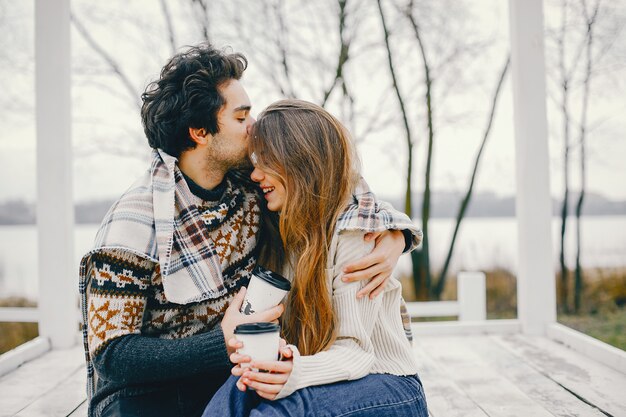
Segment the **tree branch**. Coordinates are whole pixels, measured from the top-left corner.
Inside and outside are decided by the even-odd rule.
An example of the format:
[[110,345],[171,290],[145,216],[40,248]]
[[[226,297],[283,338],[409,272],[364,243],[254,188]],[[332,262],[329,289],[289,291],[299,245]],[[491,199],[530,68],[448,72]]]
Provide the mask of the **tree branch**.
[[413,146],[412,131],[408,119],[408,115],[397,77],[392,55],[391,46],[389,40],[389,31],[386,22],[384,12],[382,7],[381,0],[377,0],[383,30],[389,70],[392,78],[393,88],[396,94],[401,113],[406,135],[406,140],[408,157],[407,178],[407,185],[405,197],[405,213],[410,216],[412,216],[412,194],[411,190],[412,176],[412,164]]
[[510,55],[508,55],[506,61],[502,70],[495,90],[492,99],[490,111],[485,129],[483,135],[482,141],[475,159],[470,181],[467,190],[459,208],[456,218],[456,222],[451,241],[435,292],[437,294],[441,294],[444,288],[447,274],[453,255],[457,237],[461,223],[469,206],[481,159],[484,149],[490,134],[498,101],[504,80],[510,65]]
[[122,83],[129,95],[133,100],[137,108],[141,109],[141,103],[138,91],[132,83],[130,79],[127,75],[121,68],[119,64],[114,60],[112,56],[105,51],[94,39],[74,13],[71,13],[71,20],[74,25],[83,38],[87,43],[107,64]]
[[347,0],[338,0],[339,10],[339,31],[340,47],[334,78],[329,88],[327,88],[325,92],[321,105],[323,108],[335,88],[337,84],[341,83],[343,87],[344,97],[349,96],[343,75],[343,68],[349,58],[350,40],[346,39],[345,31],[346,27],[347,11],[346,13]]
[[581,0],[581,4],[587,28],[585,37],[586,41],[586,68],[583,89],[579,135],[580,155],[580,190],[575,209],[576,221],[577,226],[576,231],[576,254],[575,277],[574,306],[575,312],[579,312],[581,305],[581,296],[583,284],[583,273],[581,263],[581,228],[580,221],[586,189],[586,135],[588,104],[589,100],[592,74],[592,62],[593,29],[597,17],[600,5],[600,0],[596,2],[592,15],[590,16],[587,10],[587,5],[585,0]]
[[194,14],[198,23],[199,23],[203,38],[205,41],[210,42],[210,35],[208,5],[206,0],[192,0],[192,5],[198,5],[201,13],[199,14]]
[[[424,186],[422,202],[422,228],[423,232],[422,249],[422,260],[424,264],[424,268],[426,287],[431,292],[431,277],[429,253],[429,240],[428,225],[430,217],[431,191],[431,177],[433,156],[434,138],[433,112],[432,101],[432,82],[429,61],[426,53],[419,26],[413,15],[414,3],[410,0],[405,15],[411,24],[419,47],[424,69],[426,90],[425,95],[428,131],[428,143],[426,159]],[[439,298],[439,293],[429,294]]]
[[283,40],[289,39],[288,38],[287,28],[285,24],[280,2],[274,2],[273,9],[277,19],[279,28],[278,34],[275,38],[276,45],[278,49],[282,68],[288,87],[287,97],[294,98],[296,97],[290,75],[290,67],[288,61],[288,56],[287,49]]
[[166,24],[168,35],[168,37],[171,49],[171,53],[173,56],[176,52],[176,45],[175,34],[170,13],[167,5],[166,0],[160,0],[161,8]]

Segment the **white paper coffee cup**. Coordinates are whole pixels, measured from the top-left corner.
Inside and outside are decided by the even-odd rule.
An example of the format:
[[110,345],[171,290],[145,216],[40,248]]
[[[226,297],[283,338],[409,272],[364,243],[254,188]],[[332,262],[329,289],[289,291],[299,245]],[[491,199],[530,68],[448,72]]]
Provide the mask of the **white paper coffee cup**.
[[284,297],[291,288],[291,284],[289,280],[276,273],[259,266],[253,270],[252,276],[248,285],[245,298],[241,307],[241,312],[247,315],[267,310],[279,304]]
[[[257,322],[238,325],[234,331],[236,338],[243,343],[243,347],[236,351],[240,354],[250,356],[253,361],[276,361],[278,357],[280,339],[279,335],[280,325],[268,322]],[[248,362],[239,364],[243,368],[248,368],[251,364]],[[253,368],[251,368],[256,371],[258,369]]]

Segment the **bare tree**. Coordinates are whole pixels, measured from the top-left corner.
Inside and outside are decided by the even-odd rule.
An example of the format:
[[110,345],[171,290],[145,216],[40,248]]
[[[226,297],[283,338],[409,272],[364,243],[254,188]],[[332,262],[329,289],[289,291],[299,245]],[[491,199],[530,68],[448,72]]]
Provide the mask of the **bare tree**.
[[432,297],[431,271],[430,260],[428,223],[430,219],[431,195],[431,177],[433,157],[433,150],[435,130],[433,124],[433,104],[431,68],[422,37],[420,28],[413,14],[414,6],[414,1],[410,0],[405,14],[409,21],[418,45],[424,69],[425,98],[425,105],[427,124],[427,130],[428,136],[427,145],[426,164],[424,176],[424,189],[422,201],[422,225],[424,236],[421,251],[416,252],[413,262],[418,264],[417,269],[414,265],[414,274],[418,273],[418,280],[424,284]]
[[[563,147],[563,198],[560,211],[560,250],[559,254],[560,276],[559,308],[563,313],[579,312],[581,307],[581,297],[584,281],[584,276],[581,264],[581,219],[586,190],[588,149],[587,139],[590,129],[588,119],[589,103],[591,99],[591,81],[598,72],[594,69],[611,48],[617,37],[617,33],[609,33],[602,46],[595,49],[595,35],[601,4],[600,0],[596,0],[590,9],[585,0],[580,0],[576,5],[566,0],[561,0],[559,8],[561,18],[557,34],[552,36],[558,55],[558,64],[554,72],[558,77],[557,81],[552,74],[552,68],[548,68],[549,79],[554,81],[560,96],[556,101],[562,121],[561,132]],[[571,278],[567,263],[566,249],[567,233],[567,223],[571,204],[574,204],[575,224],[575,262],[573,295],[570,289]],[[579,172],[580,192],[573,197],[577,200],[572,203],[571,184],[572,155],[577,152],[579,156]],[[574,117],[575,109],[580,109],[580,118]]]
[[560,229],[559,251],[560,281],[559,303],[563,312],[569,312],[569,272],[566,261],[566,240],[567,224],[569,213],[570,185],[570,159],[572,148],[570,133],[570,127],[573,122],[570,107],[570,93],[573,86],[574,79],[583,49],[583,43],[579,44],[574,53],[571,63],[567,63],[566,54],[570,22],[568,16],[569,7],[568,0],[562,0],[561,7],[561,21],[560,32],[557,38],[558,54],[559,85],[561,94],[560,105],[562,120],[563,158],[563,196],[560,213],[561,224]]
[[[412,269],[417,299],[440,298],[446,283],[446,277],[453,253],[460,225],[470,201],[482,153],[491,129],[497,101],[505,75],[508,69],[508,59],[501,72],[492,100],[492,104],[483,138],[474,166],[473,174],[465,198],[461,201],[455,229],[442,273],[437,280],[433,274],[430,259],[430,244],[429,222],[431,215],[431,187],[435,144],[436,140],[434,95],[436,74],[438,79],[443,78],[447,70],[459,61],[460,57],[472,50],[474,45],[466,39],[450,41],[446,38],[447,48],[442,48],[441,44],[432,45],[430,50],[436,50],[439,59],[437,63],[431,58],[423,35],[425,30],[419,23],[416,14],[418,8],[415,0],[409,0],[404,7],[397,7],[402,18],[407,22],[415,42],[423,74],[418,88],[424,92],[420,105],[424,112],[426,145],[425,154],[424,185],[421,212],[422,227],[424,234],[422,249],[412,253]],[[405,140],[407,147],[407,181],[405,191],[405,212],[413,217],[412,182],[416,132],[409,113],[406,96],[402,91],[398,70],[395,65],[389,27],[382,1],[377,2],[383,30],[388,66],[394,90],[402,116]],[[440,100],[445,100],[446,95],[459,88],[458,77],[442,86],[438,83],[437,88],[443,93],[438,96]],[[422,3],[418,6],[423,17],[425,8],[432,7],[431,3]],[[481,41],[481,48],[486,45]]]
[[[389,71],[401,114],[405,133],[407,152],[407,169],[405,199],[405,211],[408,216],[413,217],[412,192],[412,188],[414,133],[409,121],[409,117],[407,107],[402,93],[400,88],[400,84],[394,62],[389,30],[381,0],[377,0],[383,31]],[[423,257],[424,249],[417,251],[412,252],[413,279],[416,295],[419,299],[424,299],[428,297],[429,282],[421,278],[429,275],[429,271],[424,262],[420,262]],[[424,241],[427,242],[428,237],[427,230],[424,230]],[[425,242],[427,255],[427,244]],[[421,225],[424,229],[425,224]]]
[[565,62],[565,52],[566,36],[568,0],[562,0],[563,4],[561,10],[562,14],[561,33],[559,40],[559,66],[561,77],[561,85],[562,91],[561,106],[563,121],[563,184],[564,188],[562,205],[560,213],[561,218],[560,237],[560,252],[559,256],[561,285],[560,290],[560,305],[564,312],[568,312],[568,271],[566,263],[566,229],[568,215],[569,193],[569,167],[570,141],[569,128],[570,124],[569,101],[569,93],[571,73],[567,70]]
[[453,255],[457,237],[461,223],[464,218],[471,199],[481,159],[485,146],[490,135],[493,122],[498,101],[505,77],[508,71],[510,62],[510,55],[508,55],[499,77],[493,96],[487,122],[479,149],[475,158],[472,172],[469,184],[464,197],[461,202],[456,218],[456,221],[452,237],[438,282],[434,291],[436,298],[440,298],[445,286],[447,274]]
[[586,0],[581,0],[581,6],[585,21],[586,27],[586,44],[585,48],[586,52],[586,61],[585,74],[583,82],[583,91],[580,122],[579,138],[580,154],[580,190],[578,200],[576,204],[576,254],[575,277],[574,306],[574,312],[579,313],[581,306],[581,298],[583,287],[583,273],[581,265],[581,217],[586,187],[586,151],[587,117],[592,75],[592,52],[594,35],[593,31],[600,6],[600,0],[596,0],[591,13],[589,13]]
[[[238,34],[245,44],[251,45],[249,53],[257,71],[261,72],[265,80],[271,82],[270,91],[278,92],[280,96],[306,98],[319,104],[323,107],[336,106],[345,113],[343,119],[354,131],[356,114],[355,105],[356,97],[350,86],[348,67],[352,58],[359,55],[359,51],[353,52],[352,45],[359,27],[358,15],[360,4],[347,0],[327,0],[323,2],[313,3],[304,1],[287,3],[279,0],[266,0],[254,4],[253,13],[262,15],[264,19],[254,19]],[[235,9],[233,18],[240,19]],[[243,24],[239,19],[237,25]]]

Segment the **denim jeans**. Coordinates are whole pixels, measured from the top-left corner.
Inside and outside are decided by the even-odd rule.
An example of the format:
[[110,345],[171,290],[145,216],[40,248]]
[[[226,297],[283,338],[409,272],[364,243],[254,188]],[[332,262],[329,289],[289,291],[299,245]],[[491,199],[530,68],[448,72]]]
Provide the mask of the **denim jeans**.
[[240,392],[236,386],[237,377],[231,376],[215,395],[204,411],[203,417],[231,416],[236,417],[282,416],[288,417],[428,417],[426,401],[422,385],[417,375],[405,377],[385,374],[371,374],[360,379],[304,388],[283,399],[272,401],[262,399],[253,391]]
[[199,417],[214,393],[219,390],[230,373],[225,374],[219,373],[204,374],[199,377],[183,381],[171,381],[162,383],[159,387],[147,385],[142,387],[128,388],[114,394],[97,404],[92,411],[93,417]]

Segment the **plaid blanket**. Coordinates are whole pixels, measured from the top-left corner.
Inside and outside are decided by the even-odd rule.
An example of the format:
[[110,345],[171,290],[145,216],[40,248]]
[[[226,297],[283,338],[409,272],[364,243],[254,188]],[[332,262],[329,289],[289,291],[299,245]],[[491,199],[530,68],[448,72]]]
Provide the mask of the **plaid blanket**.
[[[93,249],[81,259],[81,282],[85,280],[86,266],[92,254],[103,249],[123,249],[160,264],[164,290],[169,302],[184,304],[210,299],[216,299],[226,294],[227,290],[224,285],[218,256],[213,243],[209,238],[206,227],[195,205],[191,203],[193,196],[176,165],[177,159],[160,150],[153,152],[153,160],[149,171],[125,193],[107,213],[96,236]],[[180,215],[175,219],[176,211]]]
[[336,228],[338,233],[345,230],[355,231],[374,232],[380,232],[386,230],[408,230],[412,235],[412,244],[408,251],[414,250],[421,243],[422,237],[422,232],[412,221],[409,216],[394,209],[392,205],[386,202],[377,200],[375,195],[370,189],[365,181],[362,178],[355,190],[352,203],[348,205],[338,219]]

